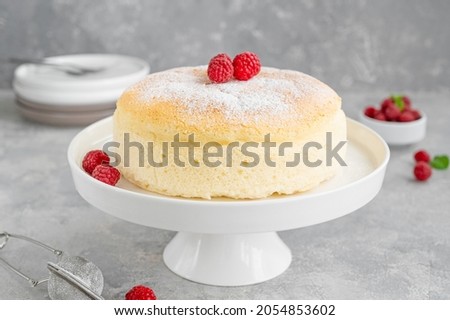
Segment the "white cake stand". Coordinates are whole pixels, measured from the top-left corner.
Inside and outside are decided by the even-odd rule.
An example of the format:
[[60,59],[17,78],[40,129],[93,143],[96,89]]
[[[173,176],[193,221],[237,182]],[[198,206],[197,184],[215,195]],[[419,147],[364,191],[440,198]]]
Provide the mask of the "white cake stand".
[[247,285],[262,282],[278,276],[288,268],[292,259],[290,250],[277,235],[276,231],[288,230],[312,225],[332,220],[352,212],[363,206],[376,196],[381,188],[389,155],[389,150],[385,142],[372,130],[353,120],[348,119],[348,138],[347,165],[340,175],[312,190],[298,195],[273,197],[261,200],[196,200],[164,196],[142,190],[122,178],[115,188],[94,179],[84,172],[80,164],[85,153],[93,149],[101,149],[104,143],[112,139],[112,118],[106,118],[84,129],[71,142],[68,152],[68,158],[76,188],[83,198],[94,206],[107,213],[127,221],[155,228],[178,231],[177,235],[173,238],[164,250],[164,260],[168,268],[182,277],[200,283],[223,286]]

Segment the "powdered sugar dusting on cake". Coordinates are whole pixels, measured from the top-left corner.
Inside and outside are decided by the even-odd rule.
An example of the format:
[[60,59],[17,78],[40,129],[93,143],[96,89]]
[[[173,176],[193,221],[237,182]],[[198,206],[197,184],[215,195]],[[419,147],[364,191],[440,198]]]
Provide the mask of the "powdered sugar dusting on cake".
[[238,120],[242,122],[249,120],[256,121],[261,117],[268,118],[266,116],[277,115],[278,119],[281,115],[290,116],[288,110],[295,104],[295,100],[301,99],[307,96],[314,96],[318,99],[327,99],[332,95],[336,95],[333,90],[308,75],[293,71],[268,68],[262,68],[260,74],[248,81],[240,81],[234,80],[226,83],[216,84],[209,81],[206,72],[206,66],[188,67],[173,69],[149,75],[146,79],[129,89],[135,92],[137,99],[144,103],[150,103],[156,99],[164,101],[170,101],[178,104],[192,115],[201,117],[209,109],[215,109],[223,114],[225,118]]

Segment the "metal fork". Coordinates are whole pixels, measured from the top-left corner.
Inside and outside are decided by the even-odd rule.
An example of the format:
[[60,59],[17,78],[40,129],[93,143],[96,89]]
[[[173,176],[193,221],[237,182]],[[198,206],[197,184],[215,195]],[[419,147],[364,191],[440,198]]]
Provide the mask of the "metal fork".
[[54,68],[62,71],[70,75],[76,76],[80,76],[92,73],[100,72],[106,69],[105,67],[87,67],[65,62],[61,63],[56,62],[52,62],[45,58],[41,59],[16,58],[15,58],[9,58],[8,61],[9,63],[22,64],[26,63],[39,65],[43,65],[50,66]]

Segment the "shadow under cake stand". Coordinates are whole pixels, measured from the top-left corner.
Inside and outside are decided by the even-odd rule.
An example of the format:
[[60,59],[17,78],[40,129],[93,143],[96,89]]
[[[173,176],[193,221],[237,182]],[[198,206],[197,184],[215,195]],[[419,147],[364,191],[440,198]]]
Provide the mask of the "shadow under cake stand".
[[181,277],[204,284],[223,286],[249,285],[265,281],[282,274],[289,266],[292,259],[291,251],[278,236],[277,231],[300,228],[332,220],[357,210],[374,198],[381,188],[389,156],[389,150],[383,139],[372,130],[353,120],[347,119],[348,132],[347,165],[339,175],[310,191],[290,196],[276,196],[259,200],[230,200],[224,199],[198,200],[164,196],[143,190],[122,178],[114,188],[96,180],[85,173],[81,167],[82,157],[90,150],[103,148],[104,143],[112,140],[112,118],[110,117],[93,124],[80,132],[72,141],[68,150],[68,158],[76,189],[84,199],[99,209],[118,218],[141,225],[178,232],[166,247],[163,255],[164,261],[168,268]]

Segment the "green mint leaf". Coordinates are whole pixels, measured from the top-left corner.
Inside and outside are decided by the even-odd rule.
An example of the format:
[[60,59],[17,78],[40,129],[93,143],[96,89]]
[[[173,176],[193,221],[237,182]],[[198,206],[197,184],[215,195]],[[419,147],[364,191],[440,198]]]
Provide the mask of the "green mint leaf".
[[430,164],[434,169],[443,170],[447,169],[449,166],[449,157],[446,155],[436,155],[433,159]]
[[402,95],[392,95],[391,97],[395,104],[399,109],[401,111],[403,111],[404,107],[405,107]]

